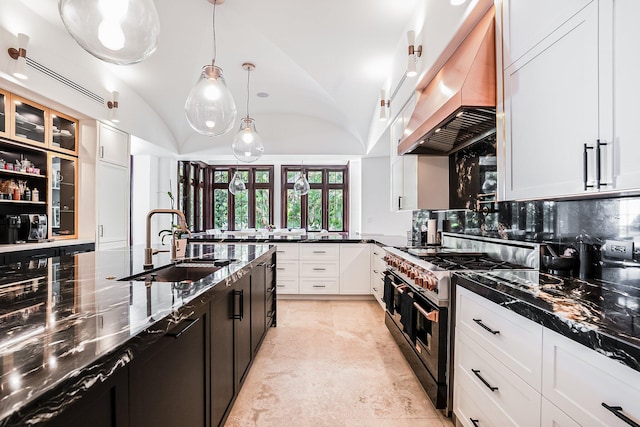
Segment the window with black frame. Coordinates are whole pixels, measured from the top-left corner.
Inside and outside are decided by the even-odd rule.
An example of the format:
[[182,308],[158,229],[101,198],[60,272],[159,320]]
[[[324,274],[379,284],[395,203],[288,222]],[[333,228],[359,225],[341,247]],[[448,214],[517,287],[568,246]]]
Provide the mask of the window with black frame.
[[[281,215],[281,225],[288,228],[303,228],[309,231],[317,231],[326,230],[332,232],[348,232],[348,164],[339,166],[282,166],[281,171],[282,178],[281,199],[282,204]],[[294,184],[302,172],[305,174],[309,183],[309,192],[305,195],[298,195],[294,189]]]
[[[274,187],[273,178],[274,170],[273,166],[216,166],[209,166],[211,189],[210,197],[212,212],[212,228],[224,230],[237,230],[249,228],[263,228],[273,224],[273,201]],[[246,191],[239,192],[234,195],[229,192],[229,183],[236,170],[246,187]]]

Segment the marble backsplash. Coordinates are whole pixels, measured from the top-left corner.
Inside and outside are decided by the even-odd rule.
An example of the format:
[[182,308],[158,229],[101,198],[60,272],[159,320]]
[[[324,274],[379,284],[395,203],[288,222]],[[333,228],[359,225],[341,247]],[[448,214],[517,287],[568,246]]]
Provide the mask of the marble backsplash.
[[415,244],[420,244],[420,230],[428,219],[438,219],[438,230],[443,230],[443,220],[447,220],[451,232],[505,239],[554,244],[561,249],[567,246],[575,246],[577,236],[585,236],[603,244],[606,239],[635,241],[635,260],[640,259],[640,197],[617,197],[615,198],[556,201],[498,202],[493,210],[487,213],[470,210],[444,210],[440,211],[418,210],[413,212],[412,228]]

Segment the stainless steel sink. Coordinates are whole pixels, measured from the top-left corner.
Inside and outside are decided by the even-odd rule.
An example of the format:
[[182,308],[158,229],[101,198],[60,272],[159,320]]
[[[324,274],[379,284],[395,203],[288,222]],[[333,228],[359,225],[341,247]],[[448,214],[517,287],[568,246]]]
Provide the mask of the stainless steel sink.
[[222,268],[235,260],[231,259],[192,259],[179,263],[170,265],[160,268],[139,273],[125,278],[119,279],[121,281],[170,282],[194,282],[206,277]]

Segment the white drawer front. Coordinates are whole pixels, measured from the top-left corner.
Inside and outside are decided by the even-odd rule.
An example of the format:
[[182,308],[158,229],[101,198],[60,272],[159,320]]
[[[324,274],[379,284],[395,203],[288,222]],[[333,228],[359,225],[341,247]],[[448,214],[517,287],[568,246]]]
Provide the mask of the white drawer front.
[[293,278],[297,279],[299,271],[299,266],[297,261],[278,261],[276,267],[276,272],[277,278]]
[[[455,373],[454,397],[454,411],[457,418],[464,427],[497,427],[512,426],[517,425],[490,399],[489,399],[483,391],[466,372]],[[534,423],[528,423],[522,427],[528,427],[536,425]]]
[[300,259],[339,259],[339,245],[335,244],[300,244],[299,247],[300,247],[299,252]]
[[604,403],[612,407],[622,407],[621,413],[630,418],[636,423],[640,423],[640,373],[546,328],[543,337],[544,344],[543,395],[580,425],[617,427],[626,427],[630,426],[602,405]]
[[541,394],[535,390],[480,346],[463,331],[458,331],[456,338],[456,375],[466,375],[480,390],[476,393],[481,393],[503,411],[512,421],[514,425],[527,426],[538,426],[540,421]]
[[299,256],[299,243],[278,243],[276,248],[277,260],[297,260]]
[[335,261],[328,261],[324,262],[320,261],[300,261],[300,277],[312,277],[339,276],[339,262]]
[[298,279],[292,279],[278,278],[276,282],[277,294],[298,294],[299,292]]
[[339,294],[339,278],[327,278],[325,279],[310,279],[300,280],[300,294]]
[[471,337],[521,378],[537,390],[541,390],[542,348],[542,326],[506,309],[463,288],[458,286],[456,304],[456,327],[466,332]]

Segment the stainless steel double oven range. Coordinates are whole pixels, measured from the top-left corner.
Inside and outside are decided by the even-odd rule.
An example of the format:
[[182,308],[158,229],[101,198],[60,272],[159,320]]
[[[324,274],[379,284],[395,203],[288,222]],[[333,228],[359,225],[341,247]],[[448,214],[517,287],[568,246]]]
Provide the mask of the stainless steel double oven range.
[[451,276],[457,271],[492,270],[501,269],[525,269],[538,268],[539,249],[538,245],[444,233],[442,247],[404,248],[385,247],[387,268],[385,275],[384,300],[386,311],[384,321],[435,407],[449,416],[452,412],[453,344],[453,320],[455,316],[455,290],[451,286]]

